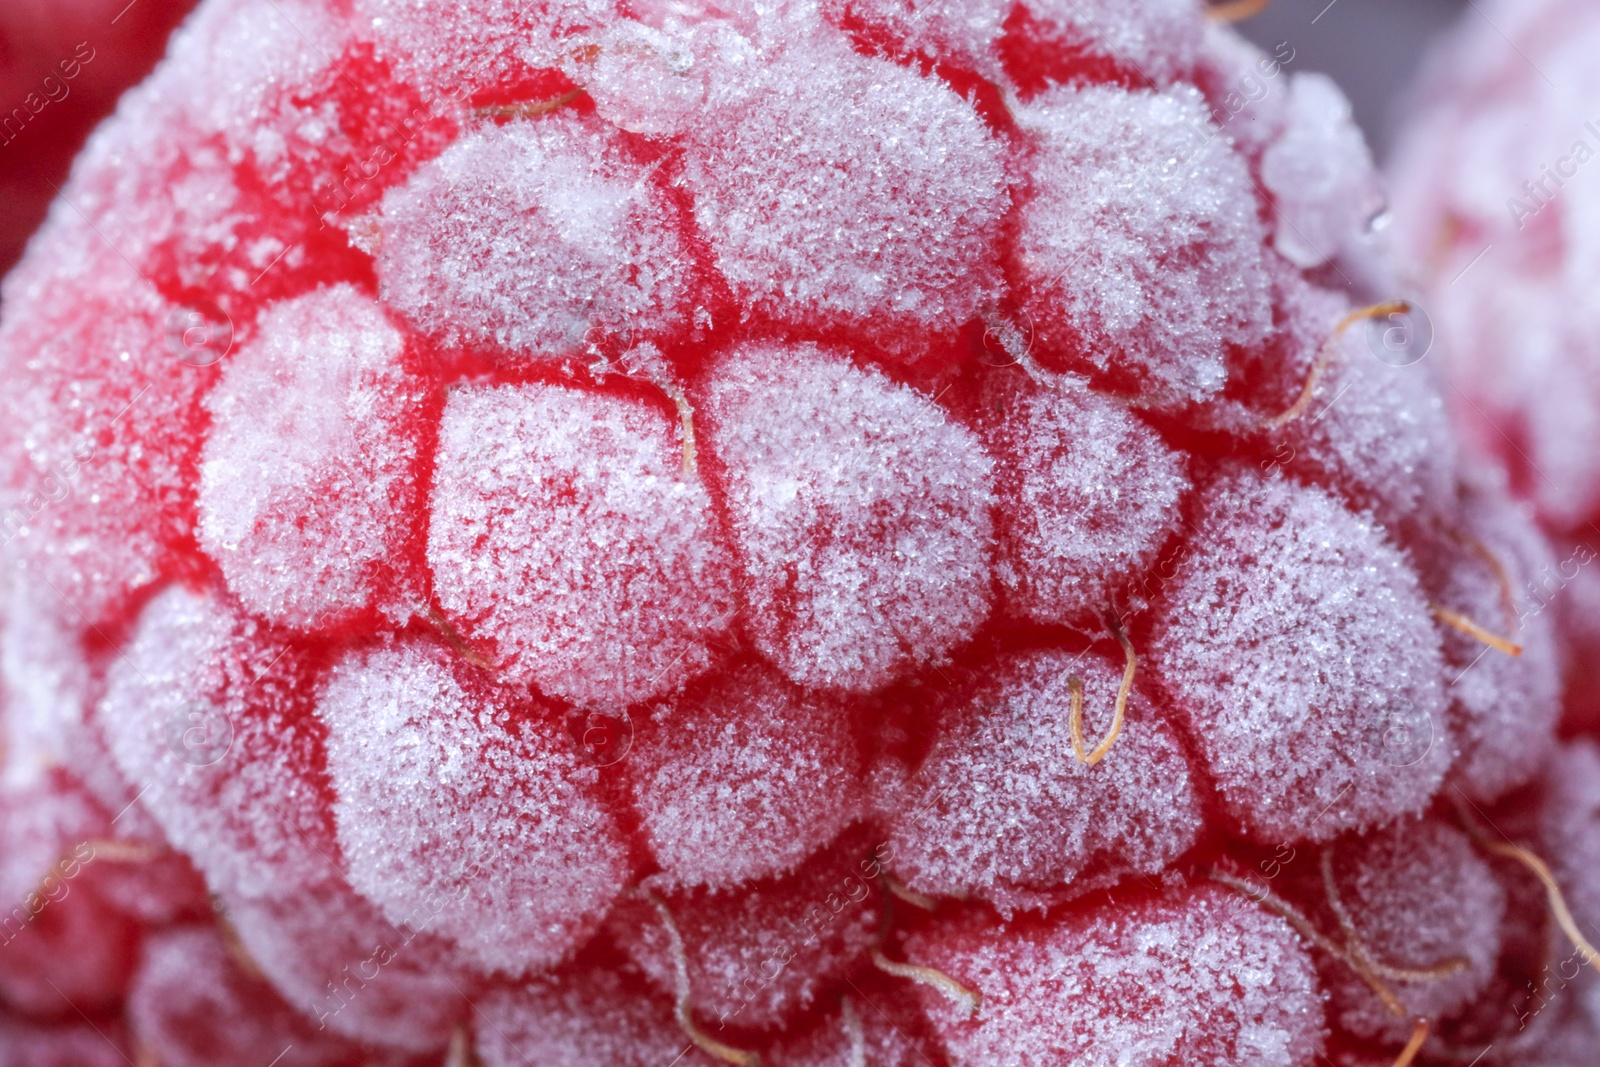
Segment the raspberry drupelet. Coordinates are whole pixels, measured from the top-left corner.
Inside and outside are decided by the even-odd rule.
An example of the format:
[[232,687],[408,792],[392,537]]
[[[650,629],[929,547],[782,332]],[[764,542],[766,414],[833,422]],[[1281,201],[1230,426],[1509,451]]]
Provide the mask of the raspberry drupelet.
[[[1548,768],[1595,758],[1555,742],[1553,635],[1503,603],[1551,549],[1493,481],[1460,461],[1430,364],[1386,366],[1364,342],[1399,293],[1370,227],[1373,167],[1332,84],[1286,72],[1191,0],[807,0],[617,4],[607,0],[205,0],[156,72],[94,137],[5,293],[1,323],[0,878],[9,908],[0,965],[0,1055],[40,1062],[262,1063],[847,1067],[1404,1064],[1496,1041],[1526,1057],[1579,1048],[1592,1023],[1574,992],[1524,1036],[1509,1001],[1576,929],[1567,906],[1594,907],[1588,798]],[[1251,71],[1271,89],[1241,112],[1232,97]]]

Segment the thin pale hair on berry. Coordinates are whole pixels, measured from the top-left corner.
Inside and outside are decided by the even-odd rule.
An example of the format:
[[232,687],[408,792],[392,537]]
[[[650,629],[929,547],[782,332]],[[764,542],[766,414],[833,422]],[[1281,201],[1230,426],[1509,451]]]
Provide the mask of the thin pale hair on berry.
[[693,1016],[692,987],[689,974],[687,953],[680,930],[668,906],[653,892],[641,890],[643,897],[655,910],[668,937],[674,970],[675,996],[674,1014],[681,1029],[695,1045],[711,1056],[739,1067],[758,1067],[760,1059],[759,1053],[738,1048],[716,1040],[700,1030]]
[[1210,4],[1206,7],[1206,17],[1212,21],[1220,23],[1235,23],[1247,20],[1265,11],[1271,5],[1271,0],[1223,0],[1223,2]]
[[1452,798],[1458,823],[1478,848],[1493,855],[1516,862],[1532,873],[1544,888],[1549,911],[1563,933],[1590,966],[1600,970],[1600,951],[1581,932],[1566,900],[1565,895],[1547,862],[1526,846],[1516,844],[1502,834],[1499,840],[1485,830],[1479,820],[1466,810],[1470,804],[1480,817],[1483,813],[1455,787],[1456,795]]
[[1097,764],[1108,753],[1123,729],[1127,704],[1132,689],[1137,667],[1137,656],[1131,642],[1119,620],[1108,614],[1106,624],[1123,649],[1126,659],[1124,673],[1114,702],[1112,722],[1105,736],[1093,750],[1086,749],[1083,727],[1084,684],[1078,675],[1069,676],[1068,685],[1070,702],[1069,727],[1074,755],[1080,763],[1090,766]]
[[932,899],[905,889],[904,897],[893,888],[899,883],[885,873],[881,873],[880,878],[885,890],[877,939],[871,950],[870,957],[875,968],[891,976],[908,980],[935,990],[960,1007],[964,1008],[969,1018],[976,1015],[982,1004],[981,992],[970,989],[949,975],[935,968],[890,959],[883,951],[893,927],[893,899],[902,899],[916,907],[931,911],[936,904]]
[[[1380,999],[1391,1016],[1401,1020],[1411,1014],[1389,983],[1416,983],[1440,981],[1470,968],[1470,961],[1460,957],[1453,957],[1430,966],[1417,968],[1398,967],[1377,959],[1361,938],[1352,916],[1336,885],[1333,847],[1329,843],[1320,852],[1320,870],[1324,894],[1345,938],[1343,946],[1325,934],[1306,914],[1283,898],[1262,887],[1254,887],[1229,872],[1214,867],[1206,872],[1210,879],[1237,892],[1282,918],[1311,945],[1348,967]],[[1397,1056],[1393,1067],[1407,1067],[1416,1057],[1429,1033],[1429,1023],[1424,1017],[1415,1017],[1411,1038]]]
[[1495,650],[1514,658],[1522,655],[1523,647],[1485,628],[1465,614],[1434,604],[1429,608],[1435,619]]
[[1320,348],[1297,398],[1291,406],[1279,414],[1265,420],[1264,427],[1275,432],[1300,418],[1310,407],[1321,379],[1328,370],[1337,354],[1337,343],[1348,329],[1356,323],[1397,314],[1406,314],[1410,309],[1410,304],[1403,300],[1390,300],[1351,310],[1341,318],[1328,338]]

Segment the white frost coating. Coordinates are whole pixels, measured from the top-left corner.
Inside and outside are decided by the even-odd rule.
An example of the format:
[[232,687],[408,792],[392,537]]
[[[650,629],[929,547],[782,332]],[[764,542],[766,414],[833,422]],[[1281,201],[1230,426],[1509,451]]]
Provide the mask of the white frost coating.
[[813,345],[778,347],[755,345],[740,350],[714,373],[705,407],[710,445],[725,468],[725,491],[744,582],[748,629],[757,647],[799,684],[855,691],[873,690],[909,669],[938,661],[973,632],[989,613],[990,462],[971,433],[924,396]]
[[1309,409],[1268,439],[1274,459],[1311,481],[1336,487],[1354,507],[1370,510],[1381,523],[1393,527],[1431,515],[1446,516],[1456,507],[1457,444],[1436,376],[1437,362],[1431,359],[1405,366],[1391,366],[1373,351],[1388,351],[1382,338],[1404,328],[1388,318],[1356,323],[1333,341],[1338,323],[1353,309],[1346,295],[1314,286],[1281,261],[1276,266],[1285,321],[1282,339],[1286,355],[1269,348],[1270,372],[1282,376],[1276,416],[1297,400],[1315,362],[1327,351],[1330,358]]
[[685,25],[672,18],[664,28],[624,19],[593,34],[594,47],[573,55],[563,66],[574,80],[581,83],[602,119],[622,129],[650,136],[674,136],[702,118],[712,77],[727,76],[729,63],[750,49],[750,43],[722,21]]
[[1520,656],[1510,657],[1447,625],[1438,628],[1449,672],[1452,724],[1459,751],[1451,779],[1455,786],[1476,801],[1489,802],[1533,777],[1550,757],[1562,711],[1562,667],[1555,613],[1527,595],[1558,570],[1555,555],[1530,514],[1511,501],[1503,488],[1480,482],[1462,492],[1458,542],[1448,542],[1442,551],[1434,597],[1440,606],[1462,614],[1523,648]]
[[1527,486],[1547,522],[1575,530],[1600,507],[1600,305],[1600,140],[1594,102],[1600,98],[1600,8],[1570,0],[1493,0],[1441,42],[1420,88],[1414,120],[1400,131],[1390,172],[1397,242],[1412,265],[1460,397],[1458,427],[1524,473]]
[[801,691],[759,661],[739,668],[708,687],[701,687],[654,711],[651,736],[634,744],[625,767],[647,842],[670,880],[680,885],[721,887],[788,871],[835,836],[860,813],[860,759],[845,706]]
[[444,650],[407,645],[349,657],[333,669],[317,710],[329,726],[328,763],[337,796],[333,810],[352,885],[396,924],[431,914],[429,930],[450,939],[486,968],[512,974],[556,963],[588,936],[629,876],[626,850],[613,819],[594,792],[594,772],[581,766],[573,745],[550,720],[551,711],[493,686],[469,687],[457,678]]
[[937,995],[925,995],[923,1001],[956,1061],[998,1067],[1052,1067],[1065,1063],[1090,1067],[1180,1064],[1310,1067],[1322,1049],[1323,1015],[1313,963],[1291,927],[1232,892],[1207,887],[1179,898],[1105,908],[1090,916],[1024,932],[958,928],[944,944],[937,929],[907,939],[907,958],[939,969],[983,994],[983,1006],[975,1024],[963,1024],[961,1010]]
[[71,611],[50,590],[27,590],[26,583],[17,583],[0,618],[0,790],[38,786],[52,767],[69,762],[81,740],[92,681],[92,670],[80,638],[63,614]]
[[348,21],[313,0],[232,0],[203,6],[174,35],[168,59],[156,73],[157,94],[178,101],[202,131],[228,133],[235,149],[250,149],[264,169],[276,161],[284,146],[281,135],[260,120],[275,103],[285,87],[312,83],[342,51],[351,35]]
[[299,627],[321,626],[373,606],[379,590],[394,584],[391,568],[404,542],[415,535],[409,517],[417,493],[415,424],[423,386],[401,370],[403,339],[372,300],[343,284],[280,304],[264,313],[256,340],[228,360],[220,383],[205,399],[213,423],[203,451],[199,486],[199,543],[220,565],[231,589],[248,609],[276,623]]
[[908,51],[953,57],[960,63],[989,76],[1000,73],[995,49],[1006,17],[1013,4],[1005,0],[822,0],[821,8],[834,24],[861,24],[884,33]]
[[671,999],[623,979],[615,970],[585,969],[490,992],[476,1004],[486,1025],[476,1026],[476,1052],[483,1067],[526,1067],[530,1064],[569,1067],[585,1064],[603,1064],[609,1067],[663,1067],[676,1063],[689,1067],[705,1067],[712,1062],[691,1049],[685,1054],[686,1040],[672,1013]]
[[153,933],[144,943],[137,971],[131,980],[126,1009],[129,1025],[139,1046],[164,1067],[203,1067],[217,1063],[272,1063],[278,1057],[275,1067],[335,1067],[360,1056],[358,1051],[329,1033],[318,1033],[311,1019],[292,1009],[257,977],[245,973],[215,926],[182,925]]
[[1186,761],[1165,721],[1139,689],[1129,700],[1128,721],[1108,753],[1093,767],[1077,760],[1070,740],[1068,678],[1076,673],[1084,682],[1083,729],[1086,747],[1094,748],[1109,727],[1123,665],[1096,654],[1079,659],[1063,651],[1007,657],[986,670],[986,683],[964,700],[906,789],[890,832],[896,874],[918,891],[937,896],[981,895],[1010,910],[1013,894],[1064,889],[1087,869],[1157,873],[1192,844],[1204,822]]
[[1361,237],[1366,222],[1384,207],[1383,197],[1364,138],[1355,123],[1348,100],[1331,79],[1321,73],[1305,72],[1293,75],[1287,112],[1287,125],[1278,139],[1264,151],[1260,166],[1262,182],[1273,196],[1276,215],[1274,242],[1276,249],[1299,268],[1311,269],[1337,257],[1346,244]]
[[[1395,966],[1424,969],[1463,959],[1469,966],[1445,977],[1423,981],[1394,981],[1391,988],[1413,1016],[1444,1019],[1472,1002],[1491,981],[1500,950],[1506,896],[1492,869],[1464,833],[1438,820],[1402,821],[1368,837],[1340,843],[1334,855],[1334,882],[1343,905],[1348,908],[1361,945],[1376,959]],[[1330,1012],[1345,1030],[1399,1045],[1411,1035],[1412,1018],[1396,1019],[1370,988],[1343,963],[1330,960],[1321,967],[1330,996]]]
[[587,706],[620,706],[660,696],[710,667],[734,611],[728,553],[718,539],[706,491],[697,480],[680,472],[681,457],[666,416],[637,401],[545,385],[460,388],[448,400],[441,428],[428,551],[437,594],[446,612],[472,636],[494,642],[506,678],[533,682],[548,693]]
[[999,144],[967,101],[942,84],[889,61],[858,55],[835,30],[794,28],[796,36],[741,67],[730,64],[713,82],[707,110],[687,133],[685,183],[695,196],[695,220],[710,240],[719,269],[746,306],[792,324],[850,326],[885,339],[899,329],[951,331],[969,321],[997,293],[999,274],[993,251],[1009,200]]
[[466,135],[383,198],[376,266],[381,298],[430,335],[450,345],[495,345],[524,356],[564,356],[578,349],[592,330],[628,330],[640,335],[664,332],[684,322],[689,263],[676,234],[677,217],[650,183],[648,169],[626,159],[605,133],[580,119],[556,114],[537,120],[485,126]]
[[[353,117],[327,101],[307,102],[302,90],[329,77],[353,37],[348,19],[315,0],[229,0],[201,5],[173,35],[165,61],[119,105],[120,122],[106,125],[90,149],[98,165],[87,168],[82,186],[67,193],[121,255],[149,270],[151,250],[163,243],[186,287],[241,294],[271,266],[280,270],[302,266],[306,253],[281,219],[263,227],[261,194],[241,188],[240,174],[257,173],[270,198],[285,195],[297,165],[334,169],[326,155],[347,143],[342,128]],[[153,129],[170,130],[175,144],[157,144]],[[312,205],[295,203],[294,214],[306,218]],[[220,268],[216,260],[220,249],[232,253]]]
[[1052,46],[1080,50],[1114,60],[1120,67],[1132,69],[1145,82],[1164,85],[1187,75],[1195,63],[1205,25],[1200,6],[1192,0],[1024,0],[1023,7],[1041,26],[1043,39]]
[[1091,619],[1112,605],[1130,578],[1151,566],[1160,547],[1180,526],[1179,501],[1190,485],[1181,456],[1124,408],[1085,389],[1029,387],[1017,371],[986,390],[983,401],[985,439],[996,458],[998,547],[996,568],[1011,611],[1045,623]]
[[112,664],[96,715],[118,769],[141,794],[141,802],[175,847],[189,856],[213,892],[257,897],[285,891],[312,892],[339,878],[325,797],[318,775],[320,730],[312,720],[309,695],[312,679],[297,652],[257,621],[235,611],[219,598],[175,586],[145,605],[132,640]]
[[605,0],[355,0],[356,21],[368,27],[379,54],[393,62],[401,76],[427,90],[467,97],[534,69],[555,67],[561,58],[584,45],[591,31],[616,18],[616,3]]
[[[749,883],[736,892],[713,892],[701,889],[660,894],[682,933],[695,1011],[715,1031],[720,1024],[766,1029],[775,1027],[828,995],[839,978],[858,966],[877,937],[879,912],[873,841],[862,832],[849,832],[836,843],[811,857],[791,875]],[[616,942],[663,994],[675,990],[675,967],[668,937],[658,913],[648,903],[636,902],[618,908],[610,925]]]
[[1035,142],[1030,164],[1033,196],[1020,207],[1014,265],[1022,310],[1033,323],[1045,357],[1065,358],[1136,378],[1151,401],[1168,404],[1205,400],[1224,386],[1226,347],[1259,343],[1272,326],[1269,279],[1261,259],[1264,233],[1248,168],[1226,138],[1211,136],[1207,106],[1196,89],[1179,87],[1162,93],[1096,87],[1048,91],[1018,113],[1018,122]]
[[1224,800],[1249,833],[1263,840],[1326,840],[1345,830],[1363,828],[1424,808],[1438,787],[1454,756],[1441,680],[1444,668],[1428,605],[1402,556],[1367,519],[1352,514],[1324,491],[1243,470],[1224,476],[1205,493],[1204,518],[1175,580],[1166,613],[1156,626],[1150,659],[1172,700],[1187,717]]
[[476,978],[448,946],[429,932],[426,912],[412,925],[392,925],[342,881],[323,891],[256,900],[223,898],[220,903],[246,954],[289,1004],[328,1030],[380,1047],[435,1054],[447,1043],[463,1012],[463,996],[473,995]]

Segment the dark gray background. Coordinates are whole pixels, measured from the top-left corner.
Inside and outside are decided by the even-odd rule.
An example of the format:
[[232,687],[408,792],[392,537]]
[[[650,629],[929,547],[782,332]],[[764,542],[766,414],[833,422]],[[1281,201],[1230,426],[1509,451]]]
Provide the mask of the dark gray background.
[[1388,153],[1404,94],[1433,35],[1458,18],[1483,18],[1474,9],[1474,0],[1332,0],[1274,0],[1264,12],[1237,25],[1245,35],[1270,52],[1277,43],[1286,41],[1297,51],[1292,70],[1321,70],[1334,77],[1351,99],[1357,120],[1361,123],[1380,163]]

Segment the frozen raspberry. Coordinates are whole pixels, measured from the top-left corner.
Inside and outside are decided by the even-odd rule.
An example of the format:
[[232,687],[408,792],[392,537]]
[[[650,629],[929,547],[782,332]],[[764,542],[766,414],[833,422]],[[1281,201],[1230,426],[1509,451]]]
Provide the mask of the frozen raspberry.
[[[71,1061],[88,1018],[127,1062],[736,1067],[1415,1064],[1485,1044],[1560,1054],[1593,1022],[1566,1002],[1516,1041],[1518,990],[1535,976],[1594,901],[1585,749],[1555,742],[1559,650],[1517,590],[1551,565],[1546,537],[1455,440],[1432,369],[1378,358],[1398,293],[1371,226],[1372,165],[1331,82],[1283,72],[1188,0],[787,0],[779,4],[472,0],[208,0],[83,154],[42,232],[4,286],[0,370],[0,1056]],[[1250,70],[1275,83],[1243,112],[1233,98]]]
[[807,693],[779,676],[770,666],[752,663],[654,710],[649,732],[634,742],[634,752],[625,767],[646,840],[668,880],[684,885],[727,886],[787,871],[828,842],[859,815],[864,796],[860,755],[846,706],[830,697]]
[[299,1067],[330,1067],[355,1061],[360,1053],[353,1046],[316,1031],[311,1022],[284,1002],[260,976],[244,969],[215,928],[177,927],[154,937],[146,945],[128,1002],[128,1014],[136,1042],[161,1063],[177,1067],[196,1067],[219,1062],[272,1062]]
[[960,982],[983,1002],[978,1011],[931,990],[925,993],[931,1018],[955,1058],[1012,1067],[1060,1062],[1062,1054],[1082,1061],[1114,1063],[1119,1056],[1146,1063],[1198,1062],[1284,1064],[1311,1062],[1322,1043],[1324,1022],[1311,960],[1288,924],[1221,890],[1209,889],[1140,904],[1098,909],[1080,918],[1007,930],[971,923],[930,929],[906,940],[907,956]]
[[1391,167],[1396,242],[1417,284],[1449,373],[1451,409],[1467,443],[1505,464],[1513,494],[1532,503],[1556,553],[1515,575],[1512,588],[1517,614],[1539,626],[1555,625],[1568,651],[1566,705],[1572,721],[1591,729],[1600,719],[1592,666],[1600,649],[1600,605],[1587,590],[1594,584],[1590,563],[1600,551],[1600,447],[1600,343],[1596,340],[1600,317],[1592,294],[1600,280],[1600,194],[1588,176],[1600,147],[1592,106],[1597,82],[1587,56],[1600,35],[1600,19],[1588,5],[1542,0],[1530,4],[1488,4],[1480,18],[1468,18],[1436,47]]
[[1224,801],[1248,833],[1270,840],[1330,837],[1345,829],[1370,827],[1425,808],[1452,760],[1438,633],[1414,572],[1380,529],[1314,487],[1248,469],[1224,473],[1203,496],[1202,518],[1154,636],[1153,664],[1174,704],[1191,723]]
[[470,638],[482,638],[505,673],[584,706],[619,707],[669,692],[712,665],[734,615],[727,554],[704,485],[679,475],[669,420],[643,401],[555,386],[464,387],[448,400],[439,431],[427,552],[439,601]]
[[[1144,692],[1120,693],[1125,671],[1097,653],[1077,656],[1056,652],[1001,658],[942,726],[942,735],[894,804],[889,840],[895,851],[895,869],[914,890],[936,896],[981,895],[1007,910],[1046,899],[1051,891],[1080,881],[1084,888],[1133,872],[1158,873],[1193,844],[1204,823],[1188,763],[1170,728],[1154,713]],[[1072,729],[1075,703],[1081,720],[1076,744],[1092,754],[1108,731],[1117,731],[1111,748],[1091,766],[1078,757]],[[1163,812],[1159,824],[1148,817],[1153,809]]]
[[451,937],[486,967],[513,973],[557,962],[586,940],[629,875],[628,854],[612,815],[595,793],[596,770],[583,765],[550,708],[469,676],[446,648],[408,645],[356,654],[333,667],[317,710],[329,729],[328,764],[335,794],[334,812],[352,883],[397,924],[423,914],[435,930]]

